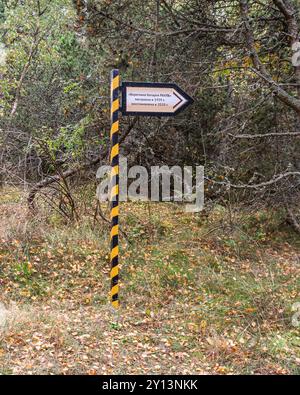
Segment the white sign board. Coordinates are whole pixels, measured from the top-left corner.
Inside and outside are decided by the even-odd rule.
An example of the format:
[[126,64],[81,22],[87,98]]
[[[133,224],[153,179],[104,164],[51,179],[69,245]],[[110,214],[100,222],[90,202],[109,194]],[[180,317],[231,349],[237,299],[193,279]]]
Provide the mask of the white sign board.
[[122,86],[122,113],[125,115],[147,115],[168,116],[175,115],[194,101],[175,84],[145,83],[124,82]]

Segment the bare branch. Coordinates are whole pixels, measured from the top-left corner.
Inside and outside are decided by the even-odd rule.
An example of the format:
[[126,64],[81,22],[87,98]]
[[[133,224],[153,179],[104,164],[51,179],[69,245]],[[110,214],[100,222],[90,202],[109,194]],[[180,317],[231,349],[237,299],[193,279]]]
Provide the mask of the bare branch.
[[300,177],[300,172],[288,172],[277,175],[276,175],[270,180],[262,183],[256,184],[233,184],[229,182],[221,182],[213,180],[209,178],[206,178],[207,180],[216,184],[222,185],[237,189],[261,189],[272,185],[277,183],[282,180],[289,177]]
[[287,92],[283,89],[276,83],[268,72],[265,66],[261,61],[255,47],[255,42],[253,34],[249,21],[249,16],[248,18],[249,10],[248,1],[244,0],[240,0],[240,6],[242,18],[244,23],[245,31],[245,35],[246,41],[254,67],[252,70],[266,82],[281,101],[300,114],[300,100],[294,97]]
[[239,134],[235,135],[230,133],[228,135],[236,139],[256,139],[260,138],[277,137],[287,137],[285,136],[291,137],[295,137],[300,136],[300,132],[281,132],[279,133],[273,132],[269,133],[263,134]]
[[[45,178],[39,182],[31,189],[29,193],[27,202],[30,209],[34,211],[35,205],[34,207],[34,202],[36,194],[42,189],[56,182],[60,181],[62,176],[66,179],[74,175],[83,170],[88,169],[98,164],[108,156],[109,152],[109,147],[106,147],[97,158],[89,162],[84,163],[81,165],[74,168],[69,169],[60,174],[58,174],[51,176]],[[134,127],[137,121],[136,117],[128,127],[124,134],[120,138],[119,143],[122,143],[126,138]]]
[[17,85],[15,97],[10,116],[11,119],[15,114],[16,113],[20,98],[22,86],[27,73],[31,64],[33,58],[35,54],[42,39],[42,37],[38,38],[39,28],[37,28],[35,33],[34,35],[34,39],[30,48],[29,54],[26,62],[23,67],[20,78]]

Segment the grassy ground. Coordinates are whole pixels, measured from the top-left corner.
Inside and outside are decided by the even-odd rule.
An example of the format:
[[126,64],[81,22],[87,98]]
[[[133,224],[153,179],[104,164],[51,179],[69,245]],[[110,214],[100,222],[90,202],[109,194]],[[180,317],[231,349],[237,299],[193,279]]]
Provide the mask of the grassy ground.
[[300,238],[286,228],[279,213],[261,211],[250,213],[240,210],[228,212],[223,206],[217,206],[207,215],[185,213],[182,207],[172,204],[122,203],[122,228],[127,236],[121,237],[121,308],[118,315],[111,310],[108,302],[109,282],[108,229],[105,223],[94,224],[86,218],[74,225],[65,225],[53,214],[45,220],[39,217],[29,218],[17,192],[11,189],[1,193],[0,204],[0,373],[5,374],[190,374],[286,374],[299,373],[300,359],[299,328],[292,325],[292,306],[300,300],[299,274],[300,270]]

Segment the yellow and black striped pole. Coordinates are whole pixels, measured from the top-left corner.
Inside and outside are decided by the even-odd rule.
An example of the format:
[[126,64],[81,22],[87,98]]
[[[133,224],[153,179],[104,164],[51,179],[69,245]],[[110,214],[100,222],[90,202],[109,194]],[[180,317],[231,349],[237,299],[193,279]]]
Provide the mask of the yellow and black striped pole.
[[120,105],[119,100],[119,94],[120,82],[119,71],[115,69],[111,73],[111,131],[110,135],[111,149],[110,157],[111,169],[111,194],[110,198],[111,204],[111,233],[110,237],[111,247],[110,259],[111,267],[111,271],[110,275],[111,279],[111,298],[112,306],[117,309],[119,306],[119,276],[119,248],[118,244],[119,228],[118,220],[119,212],[119,123],[118,114]]

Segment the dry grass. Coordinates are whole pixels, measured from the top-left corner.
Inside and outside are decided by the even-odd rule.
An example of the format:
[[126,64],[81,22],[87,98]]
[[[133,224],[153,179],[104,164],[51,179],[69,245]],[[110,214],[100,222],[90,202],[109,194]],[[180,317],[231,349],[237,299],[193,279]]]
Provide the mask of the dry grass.
[[[153,374],[157,373],[278,374],[299,373],[300,352],[299,329],[291,325],[293,304],[299,301],[300,247],[299,238],[282,225],[280,214],[261,212],[247,214],[238,210],[229,218],[226,209],[217,207],[208,216],[183,213],[180,207],[168,204],[152,204],[149,209],[147,204],[130,203],[122,205],[122,226],[129,238],[121,237],[121,297],[122,307],[118,315],[112,312],[108,303],[109,282],[108,237],[107,225],[101,223],[94,227],[88,218],[84,218],[76,225],[63,225],[56,216],[49,217],[46,224],[37,218],[30,219],[25,226],[12,226],[0,246],[2,302],[0,306],[0,369],[3,374],[69,374],[138,373]],[[7,198],[0,206],[1,212],[9,215]],[[11,204],[13,216],[15,211]]]

